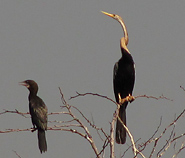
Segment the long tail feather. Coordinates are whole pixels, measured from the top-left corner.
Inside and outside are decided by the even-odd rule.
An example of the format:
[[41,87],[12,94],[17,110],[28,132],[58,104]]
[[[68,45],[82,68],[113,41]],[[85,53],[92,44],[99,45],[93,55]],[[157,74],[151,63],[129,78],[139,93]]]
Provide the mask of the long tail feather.
[[38,145],[41,153],[44,152],[48,151],[47,150],[47,144],[45,135],[45,131],[44,130],[40,130],[39,128],[38,133]]
[[[116,143],[120,144],[124,144],[126,141],[126,131],[124,127],[118,119],[117,118],[116,131]],[[121,104],[119,112],[119,116],[124,124],[126,125],[126,107],[127,103],[126,103],[122,105]]]

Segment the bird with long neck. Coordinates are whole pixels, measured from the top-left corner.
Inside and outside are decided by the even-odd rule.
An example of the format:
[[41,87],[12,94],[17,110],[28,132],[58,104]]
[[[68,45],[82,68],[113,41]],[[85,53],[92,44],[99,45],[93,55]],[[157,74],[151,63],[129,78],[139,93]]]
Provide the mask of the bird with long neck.
[[46,139],[45,132],[47,129],[47,108],[45,104],[41,98],[37,96],[38,88],[38,86],[36,82],[32,80],[27,80],[19,83],[22,85],[26,87],[29,91],[30,92],[28,97],[29,103],[29,109],[33,126],[34,130],[32,130],[32,132],[36,130],[38,130],[38,145],[41,153],[47,151],[47,144]]
[[[116,62],[114,66],[113,79],[114,92],[116,100],[117,103],[120,104],[119,116],[123,123],[126,125],[126,108],[129,100],[125,102],[121,102],[124,98],[132,96],[133,86],[134,88],[135,76],[135,68],[133,59],[127,47],[129,39],[128,36],[127,30],[123,20],[119,15],[107,13],[107,12],[102,11],[102,13],[116,20],[121,24],[123,31],[124,35],[120,40],[120,44],[122,55],[122,56],[118,62]],[[117,118],[116,131],[116,142],[119,144],[124,144],[126,141],[126,131],[125,129],[119,120]]]

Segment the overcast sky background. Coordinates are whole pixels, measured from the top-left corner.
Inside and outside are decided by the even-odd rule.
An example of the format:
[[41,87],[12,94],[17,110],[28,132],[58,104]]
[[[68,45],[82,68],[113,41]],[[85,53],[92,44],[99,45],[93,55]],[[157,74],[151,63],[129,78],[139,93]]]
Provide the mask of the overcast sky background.
[[[113,68],[114,64],[121,56],[119,42],[123,34],[120,24],[111,18],[101,13],[100,10],[120,15],[124,20],[128,30],[129,38],[128,48],[133,56],[136,66],[136,81],[133,94],[135,96],[145,94],[155,96],[163,95],[173,100],[173,102],[166,100],[157,100],[143,98],[139,98],[127,107],[127,125],[134,136],[135,140],[141,138],[141,142],[147,140],[153,133],[159,124],[161,115],[163,118],[162,125],[160,131],[173,121],[175,114],[180,114],[185,107],[185,93],[179,86],[185,86],[185,14],[185,0],[123,0],[87,0],[8,0],[1,0],[0,5],[0,97],[1,102],[0,113],[3,109],[12,110],[16,109],[23,112],[28,112],[28,91],[25,87],[18,85],[18,82],[28,79],[34,79],[39,85],[39,96],[43,99],[47,106],[49,112],[61,111],[60,106],[62,105],[58,88],[60,86],[67,100],[77,91],[82,93],[91,92],[102,94],[114,99],[112,82]],[[41,155],[38,149],[36,132],[17,132],[5,134],[0,134],[0,149],[1,157],[17,157],[12,150],[16,151],[22,158],[38,158],[42,157],[46,158],[71,157],[95,157],[90,145],[79,136],[74,134],[58,131],[47,131],[48,152]],[[89,119],[93,118],[96,125],[104,128],[108,133],[113,113],[116,107],[110,102],[104,99],[92,96],[88,96],[68,101],[69,104],[77,106]],[[4,130],[9,128],[22,129],[32,127],[31,121],[16,114],[5,114],[0,116],[0,130]],[[176,131],[177,135],[185,132],[184,116],[176,125]],[[127,145],[116,145],[116,155],[117,157],[127,149]],[[172,149],[163,157],[171,157],[175,151]],[[102,143],[97,137],[96,140],[100,151]],[[58,116],[57,120],[62,120],[66,117]],[[185,151],[178,157],[184,157]],[[49,116],[49,121],[56,118]],[[127,144],[131,143],[127,136]],[[149,153],[145,152],[146,158]],[[95,131],[91,132],[97,136]],[[108,152],[105,157],[109,157]],[[132,154],[129,152],[127,157]],[[184,137],[179,144],[183,142]]]

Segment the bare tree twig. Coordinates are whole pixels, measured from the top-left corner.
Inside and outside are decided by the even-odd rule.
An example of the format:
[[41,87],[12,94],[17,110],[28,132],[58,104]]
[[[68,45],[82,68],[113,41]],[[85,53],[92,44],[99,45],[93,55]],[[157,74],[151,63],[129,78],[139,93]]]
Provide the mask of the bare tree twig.
[[107,135],[103,130],[102,128],[99,128],[93,124],[91,122],[88,118],[87,120],[87,116],[86,118],[85,116],[79,109],[74,106],[70,106],[72,107],[78,111],[81,115],[89,124],[89,125],[97,130],[101,130],[103,134],[107,137]]
[[115,143],[114,139],[115,127],[114,129],[116,120],[118,117],[120,106],[120,105],[116,103],[117,104],[117,108],[113,115],[113,118],[111,123],[110,132],[110,158],[114,158],[115,156],[114,152],[116,151],[114,151],[115,145],[114,147]]
[[72,119],[72,120],[64,121],[60,121],[56,120],[52,121],[48,121],[48,122],[53,123],[61,123],[59,124],[64,123],[70,123],[76,120]]
[[[87,127],[77,118],[76,117],[72,112],[71,110],[71,106],[68,105],[65,99],[60,87],[59,86],[59,90],[61,95],[61,99],[63,103],[66,107],[68,111],[70,116],[75,120],[76,120],[77,124],[78,122],[79,124],[84,130],[86,134],[87,135],[83,138],[86,138],[89,142],[95,153],[98,158],[101,158],[99,154],[99,152],[90,133]],[[76,131],[75,129],[74,134]],[[80,134],[79,131],[78,134]],[[82,116],[84,116],[83,114]]]
[[[106,96],[98,94],[99,93],[81,93],[77,92],[76,91],[77,95],[70,97],[69,101],[70,100],[81,96],[91,95],[101,97],[106,99],[109,100],[115,104],[117,104],[115,101]],[[141,98],[142,97],[156,99],[154,100],[165,99],[170,101],[174,101],[172,99],[168,98],[163,95],[162,95],[158,97],[143,95],[139,95],[134,97],[136,99],[137,98]]]
[[70,97],[69,101],[70,100],[81,96],[91,95],[96,96],[107,99],[108,100],[112,102],[117,105],[117,103],[113,100],[106,96],[98,94],[99,93],[83,93],[75,92],[78,94],[75,96]]
[[[176,125],[175,124],[182,116],[185,112],[185,109],[184,109],[173,122],[170,123],[163,131],[160,135],[159,137],[152,139],[154,140],[147,141],[150,142],[154,141],[154,145],[150,155],[150,158],[154,152],[156,147],[157,147],[158,142],[166,132],[172,125]],[[167,141],[166,145],[165,143],[164,145],[161,149],[157,154],[157,157],[161,157],[168,148],[169,148],[171,143],[183,136],[185,135],[183,134],[182,134],[179,136],[175,138],[173,137],[173,138],[170,142],[170,140],[172,137],[171,137],[174,132],[174,127],[171,132],[171,134],[168,140]],[[159,154],[164,148],[164,151],[161,156],[161,154]],[[168,145],[165,149],[165,147],[168,143]],[[157,129],[156,131],[158,131]]]
[[[14,111],[12,110],[8,110],[4,109],[4,112],[1,112],[0,115],[7,113],[13,113],[18,114],[26,118],[30,118],[30,116],[28,117],[24,115],[30,115],[30,113],[28,112],[21,112],[16,109]],[[47,114],[49,115],[53,115],[62,114],[66,114],[68,113],[63,111],[61,112],[53,112]]]
[[[152,142],[153,142],[154,137],[157,133],[158,132],[162,122],[162,116],[160,119],[160,122],[157,128],[154,132],[152,136],[144,143],[140,145],[139,144],[139,149],[141,153],[147,146],[149,144]],[[155,150],[155,148],[153,148],[150,154],[149,158],[151,158]]]
[[[172,135],[173,135],[173,138],[175,135],[173,135],[174,134],[174,129],[175,129],[175,123],[173,128],[172,130],[171,133],[168,139],[168,140],[166,140],[166,143],[163,145],[163,147],[160,149],[159,152],[157,153],[157,157],[161,157],[168,149],[170,146],[172,142],[172,141],[170,141],[172,137]],[[167,146],[167,147],[166,147]],[[166,147],[166,148],[165,147]],[[163,151],[163,152],[162,151]],[[161,152],[162,152],[162,153]],[[160,154],[161,153],[161,154]]]
[[9,133],[14,132],[27,131],[32,131],[34,129],[32,128],[28,128],[26,129],[8,129],[4,131],[1,130],[0,133]]
[[[116,118],[120,121],[126,130],[131,141],[132,145],[125,151],[121,157],[124,157],[126,153],[131,147],[135,158],[139,155],[144,158],[146,158],[143,153],[142,153],[150,143],[154,143],[151,151],[149,157],[150,158],[156,153],[156,155],[156,157],[162,157],[173,144],[174,151],[176,147],[176,141],[185,136],[185,133],[179,134],[181,135],[176,136],[175,129],[175,125],[178,120],[184,115],[185,109],[166,127],[158,137],[155,137],[158,132],[162,122],[162,116],[160,122],[157,128],[154,132],[152,136],[145,142],[141,144],[139,144],[137,148],[133,136],[129,130],[124,124],[118,116],[120,105],[113,100],[106,96],[95,93],[78,93],[74,96],[69,98],[72,99],[82,96],[90,95],[100,97],[108,100],[117,105],[117,107],[113,115],[112,120],[110,124],[110,134],[107,134],[103,129],[96,126],[94,122],[92,116],[92,122],[86,117],[82,111],[75,106],[69,105],[65,99],[61,89],[59,86],[59,90],[61,95],[61,100],[64,105],[60,107],[65,111],[56,112],[52,112],[47,115],[69,115],[71,118],[67,120],[61,121],[58,120],[48,121],[50,123],[56,123],[52,126],[48,127],[48,130],[57,131],[65,131],[69,132],[74,133],[86,139],[90,144],[97,158],[102,158],[105,153],[105,149],[110,145],[110,158],[115,158],[115,153],[114,149],[115,147],[114,134]],[[126,98],[121,99],[121,103],[128,102],[130,97],[133,97],[132,101],[137,98],[149,98],[157,100],[162,99],[174,101],[162,95],[158,97],[143,95],[139,95],[135,97],[131,96],[127,96]],[[103,143],[101,148],[99,152],[97,147],[91,134],[89,127],[94,130],[95,129],[100,138]],[[166,134],[168,129],[171,129],[169,137],[157,153],[156,152],[157,146],[158,146],[161,138]],[[24,113],[19,111],[15,109],[15,111],[8,110],[4,110],[0,115],[8,113],[14,113],[22,116],[26,118],[31,118],[28,112]],[[12,129],[0,130],[0,133],[20,132],[25,131],[32,131],[34,128],[29,128],[25,129]],[[175,158],[185,147],[185,142],[183,142],[180,147],[175,153],[172,158]],[[83,122],[75,116],[76,113],[80,115],[83,121]],[[180,86],[181,89],[185,91],[184,87]],[[21,157],[14,151],[19,158]],[[84,122],[89,125],[86,126]]]
[[180,149],[179,148],[178,152],[175,153],[172,158],[178,157],[177,156],[183,149],[185,149],[185,143],[184,145],[185,141],[183,141],[183,142]]
[[[122,158],[124,157],[127,151],[131,148],[132,148],[133,145],[130,145],[124,152],[121,157]],[[135,140],[135,145],[140,139],[142,138],[138,139],[136,142]]]
[[182,86],[179,87],[184,91],[185,91],[185,88]]
[[5,110],[4,108],[4,112],[1,112],[0,115],[7,113],[15,113],[20,115],[26,118],[29,118],[26,116],[25,115],[31,114],[29,112],[25,113],[23,113],[19,111],[16,109],[14,110],[16,111]]
[[108,146],[109,142],[110,142],[108,138],[104,141],[103,147],[102,145],[102,149],[99,153],[100,156],[103,152],[104,153],[105,148]]
[[151,96],[143,95],[138,95],[140,96],[136,96],[135,99],[138,98],[144,97],[145,98],[151,98],[156,100],[163,99],[171,101],[174,101],[172,99],[168,98],[163,95],[162,95],[158,97]]
[[132,145],[133,152],[135,157],[133,158],[137,158],[137,154],[139,154],[144,158],[146,158],[142,152],[141,152],[136,148],[133,136],[126,125],[123,123],[119,116],[118,117],[119,121],[120,121],[126,130],[130,138]]
[[12,150],[16,155],[17,157],[21,158],[21,157],[16,151]]

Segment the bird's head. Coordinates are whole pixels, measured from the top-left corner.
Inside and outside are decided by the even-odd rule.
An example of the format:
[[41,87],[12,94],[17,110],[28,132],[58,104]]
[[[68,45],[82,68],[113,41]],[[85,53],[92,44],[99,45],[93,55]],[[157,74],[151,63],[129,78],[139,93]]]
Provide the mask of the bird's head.
[[111,17],[116,20],[121,24],[124,34],[124,37],[121,38],[121,47],[125,49],[129,52],[127,47],[126,47],[128,43],[129,40],[127,30],[123,20],[119,15],[109,13],[102,11],[101,10],[102,13],[110,17]]
[[110,17],[111,17],[116,20],[120,23],[122,24],[123,19],[118,15],[109,13],[102,11],[101,10],[102,13]]
[[32,91],[37,92],[38,90],[38,86],[36,82],[32,80],[26,80],[18,83],[21,84],[19,85],[25,86],[28,90],[34,92]]
[[110,17],[111,17],[116,20],[119,21],[119,19],[122,19],[119,15],[113,14],[107,12],[101,11],[102,13]]

